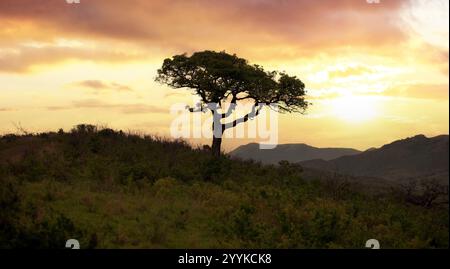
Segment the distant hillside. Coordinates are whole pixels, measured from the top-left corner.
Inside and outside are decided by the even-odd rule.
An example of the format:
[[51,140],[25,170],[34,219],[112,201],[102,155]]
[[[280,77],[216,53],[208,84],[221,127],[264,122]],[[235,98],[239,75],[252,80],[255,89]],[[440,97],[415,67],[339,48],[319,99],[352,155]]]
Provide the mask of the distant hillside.
[[332,171],[355,176],[363,176],[376,177],[395,180],[413,178],[423,178],[428,177],[437,178],[448,184],[449,156],[449,135],[444,135],[428,138],[423,135],[418,135],[413,137],[395,141],[380,148],[368,150],[356,155],[340,157],[332,160],[312,160],[300,162],[303,167],[311,168],[321,170]]
[[283,159],[293,163],[298,162],[315,159],[331,160],[342,156],[358,154],[362,152],[355,149],[347,148],[319,148],[303,144],[283,144],[279,145],[274,149],[268,150],[259,148],[259,144],[255,143],[245,145],[241,146],[229,153],[233,157],[237,157],[243,159],[252,159],[256,161],[260,161],[265,164],[276,164]]

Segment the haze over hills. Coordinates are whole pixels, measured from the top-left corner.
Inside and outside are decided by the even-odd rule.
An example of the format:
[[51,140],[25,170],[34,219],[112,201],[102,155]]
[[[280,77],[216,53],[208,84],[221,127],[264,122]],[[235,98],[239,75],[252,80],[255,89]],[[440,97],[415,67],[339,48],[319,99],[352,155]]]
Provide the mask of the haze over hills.
[[448,185],[449,154],[449,135],[444,135],[428,138],[423,135],[417,135],[417,136],[395,141],[380,148],[368,150],[356,155],[348,156],[344,156],[331,160],[326,160],[320,159],[303,161],[299,163],[304,167],[326,171],[331,171],[354,176],[365,176],[376,177],[393,180],[416,178],[436,178],[440,180]]
[[282,160],[286,160],[292,163],[315,159],[329,160],[344,156],[357,154],[362,152],[355,149],[347,148],[319,148],[307,145],[308,144],[282,144],[271,150],[264,149],[260,149],[258,143],[252,143],[241,146],[229,153],[231,156],[243,159],[252,159],[256,161],[259,161],[265,164],[276,164]]

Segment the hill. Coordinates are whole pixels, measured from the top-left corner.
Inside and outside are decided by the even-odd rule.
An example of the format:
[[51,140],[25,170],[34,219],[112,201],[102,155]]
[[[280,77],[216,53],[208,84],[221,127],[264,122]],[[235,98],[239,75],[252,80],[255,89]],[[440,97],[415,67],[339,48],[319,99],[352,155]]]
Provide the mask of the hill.
[[344,156],[331,160],[310,160],[299,163],[305,167],[321,170],[332,171],[355,176],[362,176],[375,177],[393,180],[406,180],[414,178],[436,178],[442,183],[448,184],[449,156],[449,135],[444,135],[428,138],[422,135],[412,137],[392,142],[377,149],[373,149],[351,156]]
[[261,164],[250,161],[233,160],[226,156],[214,159],[208,151],[190,146],[182,141],[171,141],[152,136],[137,135],[88,125],[79,125],[69,132],[62,131],[38,134],[0,136],[0,248],[63,248],[67,239],[74,238],[79,240],[82,248],[343,248],[363,248],[367,239],[374,238],[380,241],[382,248],[448,248],[448,206],[420,203],[410,197],[428,197],[421,194],[414,196],[399,189],[375,196],[356,191],[344,178],[331,176],[318,180],[304,172],[300,166],[284,162],[278,166]]
[[329,160],[348,155],[352,155],[360,153],[358,150],[349,148],[319,148],[303,144],[280,144],[275,148],[270,150],[260,149],[258,143],[252,143],[241,146],[229,153],[231,156],[243,159],[252,159],[256,161],[259,161],[265,164],[278,164],[279,161],[285,160],[293,163],[307,160],[318,159]]

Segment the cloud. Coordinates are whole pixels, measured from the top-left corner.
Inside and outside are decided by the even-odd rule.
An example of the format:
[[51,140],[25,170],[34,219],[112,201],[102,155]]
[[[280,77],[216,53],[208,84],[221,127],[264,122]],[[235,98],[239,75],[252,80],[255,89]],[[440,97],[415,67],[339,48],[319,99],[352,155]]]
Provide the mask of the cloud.
[[348,67],[341,69],[337,69],[329,71],[328,72],[328,77],[331,78],[338,78],[354,76],[358,76],[371,73],[374,71],[370,68],[365,66],[360,65],[358,66]]
[[69,5],[63,0],[1,0],[0,5],[0,17],[7,21],[11,29],[21,29],[22,22],[32,22],[35,30],[54,36],[81,37],[91,39],[104,39],[127,40],[145,47],[156,46],[168,51],[187,52],[208,48],[240,53],[260,59],[266,56],[269,51],[280,57],[288,57],[293,54],[299,57],[313,54],[330,53],[329,49],[339,47],[378,47],[386,45],[395,45],[407,38],[406,32],[398,22],[398,12],[410,2],[405,0],[387,1],[377,5],[370,5],[362,0],[327,0],[319,1],[299,0],[265,1],[261,0],[199,1],[187,1],[175,0],[170,2],[159,0],[152,1],[142,0],[121,1],[99,0],[84,1],[76,5]]
[[71,105],[65,106],[47,106],[46,108],[49,110],[55,110],[78,109],[110,109],[117,110],[125,114],[135,114],[152,113],[165,114],[169,113],[169,109],[160,107],[138,103],[126,104],[116,104],[108,103],[101,101],[97,99],[85,99],[81,100],[73,101]]
[[[263,0],[195,1],[132,0],[126,1],[92,0],[70,5],[62,0],[1,0],[0,8],[0,72],[26,72],[36,65],[53,64],[72,59],[78,59],[96,62],[114,62],[139,61],[152,59],[159,60],[170,55],[207,49],[228,51],[249,59],[253,62],[276,62],[300,61],[306,63],[316,60],[330,60],[339,56],[358,55],[376,56],[387,60],[395,58],[406,60],[413,54],[422,61],[429,63],[441,58],[448,62],[448,49],[431,54],[427,48],[413,49],[407,47],[411,38],[411,26],[400,16],[415,3],[407,0],[383,1],[379,4],[369,4],[364,0],[323,0],[319,1],[297,0],[267,1]],[[63,47],[54,44],[61,38],[68,40],[80,40],[83,46]],[[22,42],[34,41],[50,44],[43,47],[23,47]],[[448,74],[448,64],[443,63],[437,68]]]
[[185,97],[189,95],[191,95],[193,94],[186,91],[179,91],[173,90],[169,92],[166,92],[164,95],[165,98],[174,97]]
[[47,106],[46,109],[51,111],[55,111],[62,110],[70,109],[73,107],[63,106]]
[[381,93],[385,96],[404,97],[411,98],[428,99],[447,100],[448,102],[449,96],[449,84],[434,84],[418,83],[416,84],[402,84],[393,86],[387,89]]
[[447,75],[448,77],[449,67],[449,53],[448,49],[443,49],[437,46],[425,44],[420,49],[420,55],[424,58],[425,58],[427,62],[433,65],[438,68],[441,72],[441,73]]
[[111,62],[109,63],[132,61],[144,58],[144,56],[132,53],[120,52],[102,49],[78,47],[67,47],[55,45],[42,44],[33,46],[27,45],[20,45],[10,48],[0,48],[0,72],[25,72],[30,71],[31,68],[36,66],[54,64],[69,60],[76,59],[99,62]]
[[118,109],[126,114],[145,113],[168,113],[168,110],[164,108],[161,108],[150,105],[140,104],[113,104],[105,103],[101,101],[94,99],[84,99],[86,100],[74,101],[73,104],[73,108],[99,108],[114,109]]
[[124,85],[114,82],[105,82],[98,80],[86,80],[70,84],[72,85],[79,86],[95,90],[106,90],[125,91],[132,91],[132,88],[126,85]]

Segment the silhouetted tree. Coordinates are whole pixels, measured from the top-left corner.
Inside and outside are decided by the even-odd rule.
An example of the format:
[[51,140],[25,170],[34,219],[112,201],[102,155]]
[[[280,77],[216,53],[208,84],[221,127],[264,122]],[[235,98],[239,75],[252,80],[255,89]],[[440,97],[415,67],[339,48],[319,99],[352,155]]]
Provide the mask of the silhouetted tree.
[[[238,57],[225,52],[204,51],[194,53],[189,57],[185,54],[173,56],[164,60],[162,67],[158,72],[156,80],[173,88],[188,88],[195,89],[195,93],[201,98],[201,102],[194,108],[189,107],[189,112],[199,112],[208,109],[212,112],[213,118],[212,128],[213,132],[213,140],[211,150],[213,155],[219,156],[222,138],[224,131],[259,115],[261,109],[265,106],[277,107],[279,112],[296,112],[303,113],[308,106],[308,102],[304,101],[305,91],[305,86],[303,82],[294,76],[290,76],[283,72],[272,71],[268,72],[258,65],[250,65],[247,60]],[[238,102],[253,102],[252,110],[244,116],[229,122],[224,122],[234,111]]]

